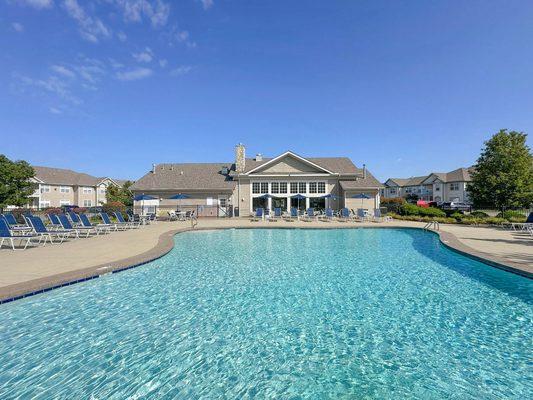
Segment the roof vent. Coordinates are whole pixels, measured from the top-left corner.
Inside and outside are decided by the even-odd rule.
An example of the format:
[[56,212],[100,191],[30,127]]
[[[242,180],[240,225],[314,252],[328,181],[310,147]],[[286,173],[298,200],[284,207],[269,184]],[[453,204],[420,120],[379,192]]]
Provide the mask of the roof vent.
[[263,155],[261,153],[257,153],[255,159],[256,162],[259,162],[263,160]]
[[152,164],[152,173],[154,173],[155,175],[156,169],[156,164],[154,164],[156,163]]
[[180,175],[183,175],[184,173],[184,172],[182,169],[180,172]]
[[171,171],[175,168],[174,167],[173,165],[170,165],[170,169]]

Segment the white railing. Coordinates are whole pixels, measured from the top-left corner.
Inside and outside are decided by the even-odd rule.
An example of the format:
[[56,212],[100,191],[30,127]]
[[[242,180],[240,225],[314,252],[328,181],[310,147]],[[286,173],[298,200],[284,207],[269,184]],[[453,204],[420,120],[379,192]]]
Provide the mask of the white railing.
[[425,230],[440,230],[440,225],[438,221],[429,221],[424,227]]

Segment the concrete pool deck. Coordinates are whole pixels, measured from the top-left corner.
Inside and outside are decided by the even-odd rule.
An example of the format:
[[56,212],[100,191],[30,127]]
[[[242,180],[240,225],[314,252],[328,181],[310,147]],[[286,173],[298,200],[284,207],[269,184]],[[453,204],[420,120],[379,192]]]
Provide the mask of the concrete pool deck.
[[[25,251],[13,251],[4,247],[0,251],[0,301],[10,300],[59,286],[65,285],[148,262],[165,254],[173,248],[173,237],[176,233],[191,230],[191,222],[169,222],[161,221],[143,228],[93,237],[87,239],[71,240],[60,245],[50,245],[29,249]],[[533,278],[533,240],[529,234],[489,227],[478,227],[442,224],[439,232],[442,242],[453,249],[475,258],[484,260],[488,264]],[[300,221],[254,222],[244,219],[200,219],[196,230],[234,228],[356,228],[362,227],[385,228],[423,228],[424,223],[405,221],[395,221],[379,223],[365,222],[306,222]]]

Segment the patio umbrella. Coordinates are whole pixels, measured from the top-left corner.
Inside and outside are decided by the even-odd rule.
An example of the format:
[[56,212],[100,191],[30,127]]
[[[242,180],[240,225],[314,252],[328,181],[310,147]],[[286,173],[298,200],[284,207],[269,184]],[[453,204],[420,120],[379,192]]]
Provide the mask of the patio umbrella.
[[144,201],[147,200],[155,200],[158,198],[148,195],[142,194],[134,197],[134,201],[140,201],[142,202],[141,207],[141,214],[144,214]]
[[298,211],[299,209],[300,200],[302,200],[306,199],[306,196],[299,194],[297,194],[290,197],[293,199],[297,199],[298,201]]
[[[168,198],[170,199],[174,199],[179,200],[186,199],[190,198],[190,196],[186,194],[179,193],[174,195]],[[181,202],[177,203],[180,204],[180,203]]]
[[350,198],[361,199],[361,207],[363,207],[363,201],[364,199],[368,199],[372,198],[364,193],[359,193],[354,195]]

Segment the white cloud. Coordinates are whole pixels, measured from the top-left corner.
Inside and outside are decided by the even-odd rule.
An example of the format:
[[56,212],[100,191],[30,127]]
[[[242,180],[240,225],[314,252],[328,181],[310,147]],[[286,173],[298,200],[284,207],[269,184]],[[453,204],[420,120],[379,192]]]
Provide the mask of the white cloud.
[[214,4],[214,1],[212,0],[200,0],[205,11],[206,10],[210,9]]
[[192,66],[182,65],[184,66],[180,66],[170,71],[170,75],[173,76],[180,76],[184,75],[188,73],[192,70]]
[[133,53],[132,56],[139,62],[149,63],[151,62],[153,58],[153,54],[152,50],[148,47],[146,47],[145,50],[139,53]]
[[22,24],[15,22],[14,21],[11,25],[13,29],[17,32],[23,32],[24,30],[24,26]]
[[70,78],[74,78],[75,77],[75,73],[69,69],[63,66],[59,65],[53,65],[51,68],[53,71],[59,74]]
[[56,114],[62,114],[62,111],[58,108],[54,107],[50,107],[49,110],[51,113]]
[[160,59],[159,62],[159,64],[161,68],[165,68],[167,66],[168,62],[166,59]]
[[184,30],[180,31],[178,31],[175,36],[178,42],[182,43],[189,47],[193,48],[196,47],[196,42],[190,40],[190,35],[188,31]]
[[15,0],[15,2],[23,5],[27,5],[37,9],[40,9],[49,8],[53,6],[53,0]]
[[118,39],[122,42],[125,42],[127,40],[127,36],[124,32],[120,31],[117,34]]
[[166,26],[170,12],[170,4],[160,0],[154,0],[150,1],[146,0],[110,0],[113,2],[120,8],[122,8],[123,16],[126,21],[139,22],[146,18],[150,20],[152,26],[157,27]]
[[77,105],[82,103],[82,100],[72,94],[69,87],[69,84],[57,76],[50,76],[45,79],[35,79],[25,76],[15,74],[18,83],[19,83],[23,92],[26,87],[32,87],[32,95],[35,88],[55,95],[66,101]]
[[69,16],[73,18],[78,24],[81,36],[85,39],[96,44],[98,42],[100,37],[107,37],[111,36],[111,30],[107,28],[99,18],[94,18],[88,15],[82,7],[78,4],[77,0],[64,0],[63,5]]
[[152,75],[153,71],[151,69],[147,68],[136,68],[134,69],[122,72],[118,72],[116,75],[117,79],[121,80],[122,81],[130,81],[143,79],[148,77]]

